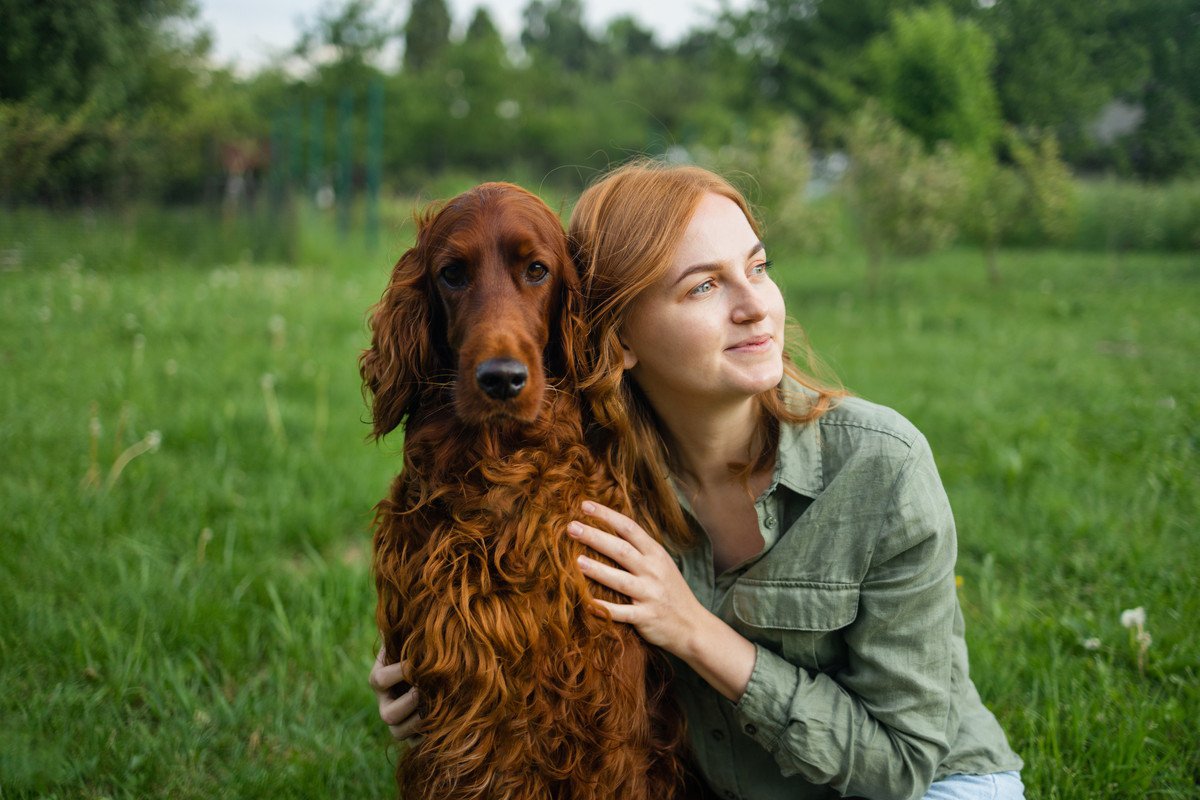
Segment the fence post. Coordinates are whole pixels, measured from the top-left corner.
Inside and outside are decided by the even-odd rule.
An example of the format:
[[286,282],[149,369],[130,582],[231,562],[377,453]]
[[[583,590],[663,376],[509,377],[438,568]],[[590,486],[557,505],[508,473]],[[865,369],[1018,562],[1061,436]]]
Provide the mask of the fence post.
[[367,245],[373,249],[378,245],[380,221],[379,216],[379,201],[382,165],[382,120],[383,90],[382,81],[377,78],[371,84],[369,92],[367,159]]
[[338,184],[336,190],[336,198],[338,209],[338,223],[339,233],[343,238],[349,233],[352,197],[353,173],[351,138],[352,95],[349,89],[343,89],[340,94],[338,120]]

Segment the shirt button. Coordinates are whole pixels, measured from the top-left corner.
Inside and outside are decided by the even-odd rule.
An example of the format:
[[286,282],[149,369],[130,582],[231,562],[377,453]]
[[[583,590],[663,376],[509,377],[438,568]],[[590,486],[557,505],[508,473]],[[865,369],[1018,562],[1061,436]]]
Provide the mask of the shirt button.
[[712,729],[711,734],[712,738],[716,741],[720,741],[724,739],[724,734],[722,730],[718,729]]
[[771,528],[774,526],[775,520],[774,516],[770,514],[767,514],[764,520],[764,523],[767,528]]
[[749,723],[744,726],[745,733],[751,736],[755,735],[757,731],[756,725]]

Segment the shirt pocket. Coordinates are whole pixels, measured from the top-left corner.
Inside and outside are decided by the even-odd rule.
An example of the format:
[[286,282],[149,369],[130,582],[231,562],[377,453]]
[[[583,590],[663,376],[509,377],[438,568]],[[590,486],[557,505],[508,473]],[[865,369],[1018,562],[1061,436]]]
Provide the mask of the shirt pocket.
[[741,624],[743,634],[779,653],[792,664],[812,670],[833,671],[845,665],[846,647],[842,631],[858,617],[859,586],[854,584],[776,581],[741,581],[732,590],[733,612]]

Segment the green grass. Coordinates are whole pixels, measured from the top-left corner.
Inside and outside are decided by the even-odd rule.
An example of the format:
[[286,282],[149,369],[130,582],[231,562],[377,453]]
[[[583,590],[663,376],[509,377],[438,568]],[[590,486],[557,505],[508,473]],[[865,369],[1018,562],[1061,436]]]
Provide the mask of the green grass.
[[[364,680],[374,652],[368,521],[398,463],[396,446],[368,446],[355,359],[365,343],[364,311],[377,298],[399,246],[368,248],[332,237],[324,220],[302,218],[294,267],[234,258],[220,268],[142,256],[135,266],[85,256],[91,241],[71,223],[38,218],[53,243],[36,250],[8,233],[0,242],[0,651],[0,797],[383,797],[392,793],[386,735]],[[1193,255],[1108,257],[1045,251],[1003,253],[1004,285],[987,286],[979,253],[963,250],[894,266],[877,297],[865,294],[865,265],[858,256],[800,261],[774,253],[793,314],[848,388],[908,415],[929,437],[959,522],[961,587],[975,682],[1024,758],[1030,798],[1196,797],[1200,780],[1196,565],[1200,562],[1200,379],[1194,365],[1200,331],[1200,259]],[[1143,675],[1120,612],[1144,605],[1152,638]],[[107,485],[118,455],[156,430],[162,446],[137,456]],[[388,218],[386,239],[402,245],[401,210]]]

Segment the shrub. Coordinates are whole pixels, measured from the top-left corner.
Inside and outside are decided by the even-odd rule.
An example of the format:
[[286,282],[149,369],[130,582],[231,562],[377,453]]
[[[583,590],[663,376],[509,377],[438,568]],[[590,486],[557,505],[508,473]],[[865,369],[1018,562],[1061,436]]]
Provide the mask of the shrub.
[[812,156],[802,125],[794,117],[784,116],[763,125],[755,127],[741,139],[718,149],[696,148],[693,154],[698,162],[726,176],[745,194],[763,223],[772,251],[783,250],[806,254],[824,253],[837,248],[840,237],[836,206],[832,203],[813,203],[807,194],[812,172]]
[[920,141],[879,109],[875,103],[869,101],[850,123],[846,138],[851,163],[846,184],[848,199],[857,219],[870,267],[869,280],[873,288],[877,286],[882,262],[888,255],[919,255],[945,248],[956,238],[960,218],[959,209],[966,199],[968,183],[958,155],[950,146],[943,143],[931,154],[926,153]]

